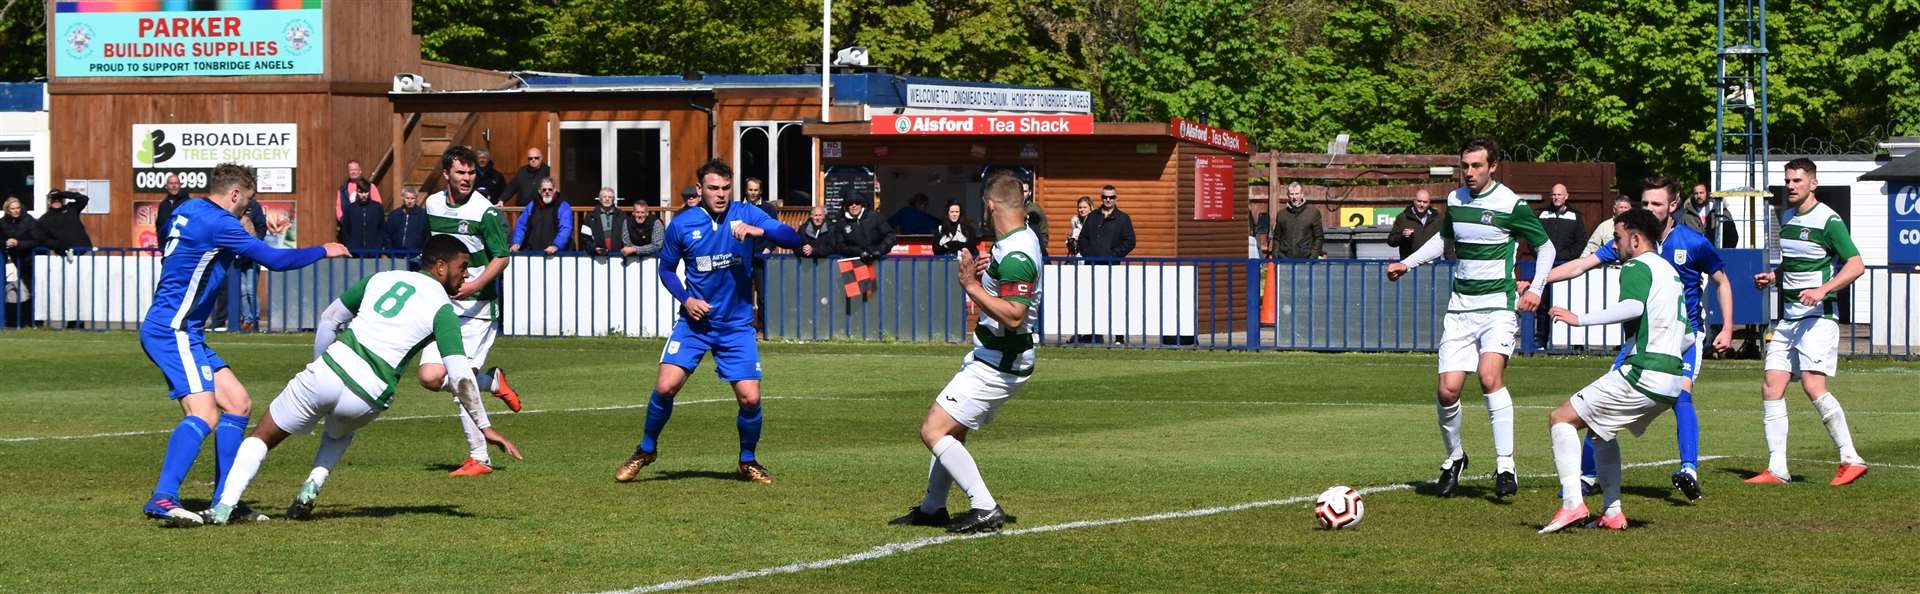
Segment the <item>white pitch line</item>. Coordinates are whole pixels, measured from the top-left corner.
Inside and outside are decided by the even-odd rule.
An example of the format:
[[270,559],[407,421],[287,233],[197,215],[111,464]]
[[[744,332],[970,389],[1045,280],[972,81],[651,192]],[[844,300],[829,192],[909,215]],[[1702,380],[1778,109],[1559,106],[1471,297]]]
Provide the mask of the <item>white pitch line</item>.
[[[988,533],[936,536],[880,545],[860,552],[833,558],[660,583],[631,589],[608,591],[598,594],[647,594],[829,568],[893,556],[931,546],[953,542],[998,537],[1003,538],[1126,524],[1194,518],[1262,508],[1292,505],[1313,501],[1317,498],[1317,494],[1139,516],[1075,521]],[[1356,490],[1362,495],[1413,489],[1418,483],[1409,482],[1372,486]],[[1679,463],[1678,459],[1622,465],[1623,469],[1673,465]],[[1492,475],[1478,475],[1461,480],[1488,480]],[[1556,475],[1536,474],[1524,478],[1545,478]],[[1720,459],[1725,456],[1706,456],[1702,460]]]

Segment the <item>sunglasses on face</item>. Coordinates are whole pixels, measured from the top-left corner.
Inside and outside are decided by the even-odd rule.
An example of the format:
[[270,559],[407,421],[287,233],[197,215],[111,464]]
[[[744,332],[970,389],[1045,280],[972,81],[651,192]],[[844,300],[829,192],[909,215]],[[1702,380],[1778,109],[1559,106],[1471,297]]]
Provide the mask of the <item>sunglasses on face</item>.
[[539,161],[543,159],[540,157],[528,157],[528,161],[532,162],[533,161]]

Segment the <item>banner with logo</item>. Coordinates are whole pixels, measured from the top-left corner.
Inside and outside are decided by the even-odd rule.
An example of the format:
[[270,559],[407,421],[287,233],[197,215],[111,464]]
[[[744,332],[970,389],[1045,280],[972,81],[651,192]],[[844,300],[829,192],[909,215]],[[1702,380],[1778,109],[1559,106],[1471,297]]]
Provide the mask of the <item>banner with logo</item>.
[[1091,114],[1091,93],[1081,90],[917,84],[909,83],[906,87],[905,102],[908,107],[992,111],[1028,111]]
[[1888,262],[1895,265],[1920,265],[1920,181],[1891,181],[1886,185],[1889,201],[1889,235]]
[[47,32],[54,57],[54,77],[114,76],[119,77],[307,75],[324,73],[323,0],[120,0],[83,2],[55,1],[54,29]]
[[261,170],[259,191],[265,193],[292,192],[292,170],[297,167],[298,125],[291,123],[269,124],[133,124],[132,129],[131,163],[134,170],[134,193],[164,192],[168,175],[178,175],[183,191],[197,193],[206,191],[209,172],[218,164],[232,162],[255,167]]
[[1093,133],[1094,121],[1092,115],[878,115],[871,118],[870,133],[877,135],[1084,135]]
[[1194,220],[1230,220],[1234,217],[1235,158],[1223,155],[1195,155]]

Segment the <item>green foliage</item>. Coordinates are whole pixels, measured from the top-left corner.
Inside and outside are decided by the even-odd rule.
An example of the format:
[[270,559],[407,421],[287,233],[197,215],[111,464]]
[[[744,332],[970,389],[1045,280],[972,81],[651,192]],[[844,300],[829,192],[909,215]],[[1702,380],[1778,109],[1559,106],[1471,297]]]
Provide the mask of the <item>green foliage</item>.
[[46,8],[44,0],[0,0],[0,81],[16,82],[45,77],[47,68],[45,18]]

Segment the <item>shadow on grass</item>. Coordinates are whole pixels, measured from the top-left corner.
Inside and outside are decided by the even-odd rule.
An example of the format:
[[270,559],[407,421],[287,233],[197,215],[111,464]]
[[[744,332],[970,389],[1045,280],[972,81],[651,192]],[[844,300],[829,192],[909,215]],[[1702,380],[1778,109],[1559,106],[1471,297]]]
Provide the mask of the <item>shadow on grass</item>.
[[[436,463],[423,464],[423,470],[442,473],[449,473],[462,467],[462,464]],[[491,465],[492,470],[496,472],[507,470],[508,466]]]
[[457,505],[439,504],[435,505],[363,506],[348,508],[317,508],[309,520],[321,520],[333,518],[383,518],[407,515],[435,515],[458,518],[471,518],[479,516],[462,511]]
[[736,472],[701,470],[678,470],[674,471],[664,471],[633,482],[670,481],[688,479],[709,479],[739,481],[745,481]]
[[1673,506],[1687,506],[1691,503],[1687,500],[1674,489],[1642,485],[1638,486],[1622,486],[1622,495],[1630,495],[1657,500],[1663,500]]
[[[1731,468],[1720,468],[1720,472],[1738,477],[1743,481],[1750,479],[1764,472],[1764,469],[1759,471],[1753,471]],[[1799,482],[1807,478],[1803,475],[1792,475],[1788,480],[1792,482]]]

